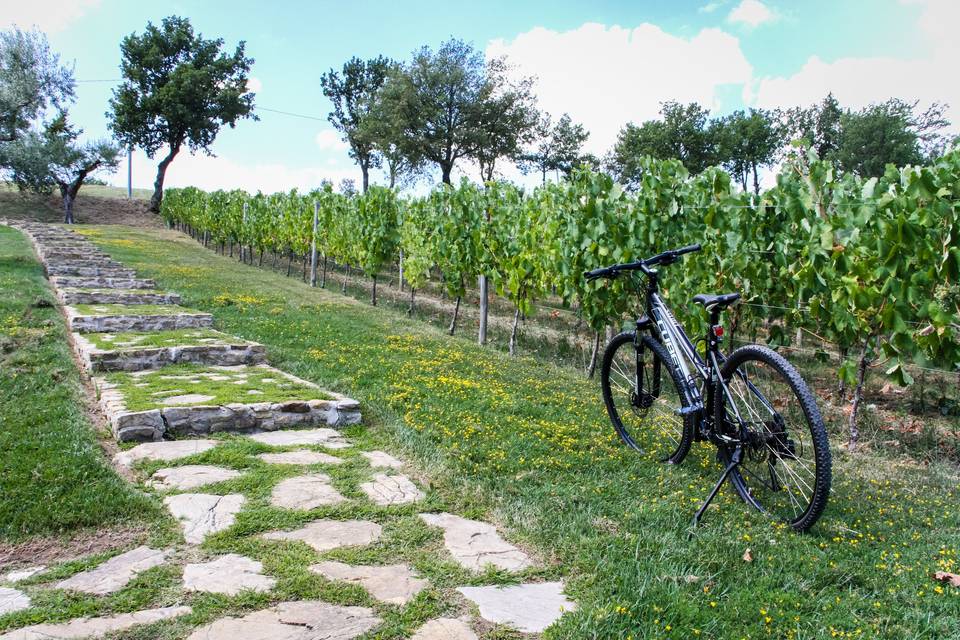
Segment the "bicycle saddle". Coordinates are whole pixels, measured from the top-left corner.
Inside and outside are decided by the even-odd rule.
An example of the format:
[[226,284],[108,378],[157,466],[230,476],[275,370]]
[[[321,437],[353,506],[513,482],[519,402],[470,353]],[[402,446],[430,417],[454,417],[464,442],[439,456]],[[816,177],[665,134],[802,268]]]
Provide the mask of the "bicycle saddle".
[[712,295],[710,294],[698,294],[693,297],[694,303],[702,304],[707,311],[722,310],[740,298],[740,293],[729,293],[727,294]]

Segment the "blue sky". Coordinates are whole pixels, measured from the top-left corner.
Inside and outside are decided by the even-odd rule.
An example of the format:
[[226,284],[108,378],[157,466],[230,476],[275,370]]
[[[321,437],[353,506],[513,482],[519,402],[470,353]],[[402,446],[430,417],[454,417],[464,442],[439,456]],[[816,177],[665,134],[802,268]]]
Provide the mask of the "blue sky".
[[[110,0],[35,0],[6,8],[0,26],[34,24],[48,33],[53,48],[74,65],[79,88],[71,116],[92,137],[106,134],[104,111],[118,72],[120,38],[170,14],[185,16],[207,37],[222,37],[230,47],[245,39],[248,53],[257,60],[252,72],[259,107],[319,117],[317,121],[260,110],[260,122],[244,122],[221,133],[213,148],[218,158],[179,156],[168,173],[168,184],[272,190],[314,186],[321,180],[360,176],[324,119],[330,107],[320,90],[319,75],[354,55],[368,57],[380,54],[403,60],[422,44],[435,46],[451,35],[467,40],[490,55],[507,55],[521,75],[537,75],[541,108],[557,115],[566,111],[592,131],[590,149],[601,154],[609,148],[621,124],[652,118],[663,100],[698,100],[719,114],[747,106],[782,106],[811,103],[832,89],[845,104],[857,107],[890,96],[960,104],[960,91],[955,80],[960,53],[951,29],[960,22],[959,2],[952,0],[727,0],[603,2],[492,2],[474,3],[408,2],[205,2],[139,3]],[[136,153],[134,163],[134,186],[152,184],[155,163]],[[476,168],[464,165],[461,172],[476,179]],[[123,183],[125,166],[111,181]],[[505,177],[518,178],[516,170],[505,168]]]

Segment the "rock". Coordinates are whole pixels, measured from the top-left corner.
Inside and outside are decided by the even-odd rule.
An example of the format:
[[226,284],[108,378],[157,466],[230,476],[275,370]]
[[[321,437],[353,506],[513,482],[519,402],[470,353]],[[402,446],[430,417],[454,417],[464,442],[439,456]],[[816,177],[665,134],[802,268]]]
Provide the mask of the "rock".
[[532,566],[532,562],[528,555],[502,538],[493,526],[487,523],[471,520],[447,513],[438,514],[420,514],[421,519],[429,525],[444,528],[444,544],[459,564],[474,571],[483,571],[486,565],[492,565],[496,568],[511,571],[517,571]]
[[31,607],[31,601],[29,597],[19,590],[7,587],[0,587],[0,616],[25,609]]
[[547,583],[534,583],[503,587],[497,586],[471,587],[459,587],[458,591],[478,606],[481,617],[490,622],[512,626],[523,633],[540,633],[556,621],[563,613],[575,610],[576,604],[563,595],[563,585],[560,581]]
[[239,494],[229,494],[224,496],[188,493],[171,496],[164,499],[164,503],[175,518],[181,521],[186,542],[190,544],[200,544],[207,535],[227,529],[234,523],[236,514],[245,502],[244,496]]
[[328,561],[310,566],[310,570],[332,580],[342,580],[359,584],[378,600],[391,604],[404,605],[412,599],[423,589],[429,585],[428,581],[420,578],[409,565],[399,564],[384,566],[352,566],[344,563]]
[[97,595],[105,595],[118,591],[124,587],[140,573],[146,570],[164,563],[172,552],[171,550],[155,550],[145,546],[141,546],[114,557],[92,569],[74,575],[56,584],[55,588],[82,592]]
[[163,405],[199,405],[204,404],[214,399],[214,396],[199,394],[186,394],[182,395],[171,396],[162,400]]
[[253,440],[269,446],[290,446],[319,445],[333,449],[345,448],[350,446],[346,439],[337,430],[329,428],[316,428],[312,429],[277,431],[255,434],[250,436]]
[[330,483],[330,477],[324,474],[313,474],[289,478],[282,481],[274,487],[271,497],[271,504],[277,507],[298,510],[309,510],[321,506],[337,504],[346,500]]
[[417,630],[410,640],[478,640],[478,637],[467,623],[459,619],[445,618],[440,618],[429,621]]
[[183,576],[184,590],[217,593],[233,596],[244,590],[263,592],[271,590],[277,581],[273,578],[262,575],[263,563],[235,554],[227,554],[207,563],[187,564],[184,568]]
[[205,465],[185,465],[185,466],[160,469],[151,476],[150,485],[161,490],[187,490],[214,483],[228,480],[238,477],[243,474],[234,470],[221,467]]
[[360,488],[378,505],[385,506],[415,502],[423,499],[425,495],[404,475],[397,475],[389,476],[385,474],[376,474],[372,482],[360,484]]
[[186,440],[151,442],[140,444],[126,451],[122,451],[114,456],[114,463],[128,467],[141,460],[150,460],[171,461],[197,454],[202,453],[216,446],[217,442],[212,440]]
[[225,617],[198,629],[189,636],[188,640],[311,640],[350,640],[364,634],[383,622],[369,608],[340,606],[318,601],[298,601],[294,602],[282,602],[273,607],[240,617]]
[[33,576],[45,570],[47,568],[43,565],[24,567],[23,569],[11,571],[4,576],[3,580],[10,583],[15,583]]
[[287,452],[258,454],[257,458],[269,464],[305,465],[324,464],[343,464],[343,459],[324,453],[301,449]]
[[0,635],[0,640],[65,640],[87,638],[99,638],[110,632],[123,630],[139,625],[147,624],[169,619],[192,613],[191,607],[182,606],[178,607],[168,607],[95,618],[78,618],[62,623],[51,624],[47,623],[20,628]]
[[361,453],[368,461],[370,465],[375,468],[388,468],[399,469],[405,466],[403,462],[383,451],[366,451]]
[[379,524],[367,521],[348,520],[344,521],[322,519],[309,523],[303,528],[291,531],[279,531],[264,533],[263,538],[271,540],[291,540],[304,542],[317,551],[322,552],[344,546],[355,546],[366,545],[378,540],[382,532],[382,528]]

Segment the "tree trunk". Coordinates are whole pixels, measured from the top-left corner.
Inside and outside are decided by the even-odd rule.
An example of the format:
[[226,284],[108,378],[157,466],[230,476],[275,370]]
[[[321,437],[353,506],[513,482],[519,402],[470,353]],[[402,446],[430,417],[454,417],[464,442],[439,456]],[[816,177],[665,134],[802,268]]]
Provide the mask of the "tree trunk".
[[363,163],[360,166],[362,174],[362,193],[367,193],[369,185],[369,168],[367,164]]
[[[838,376],[839,379],[837,389],[837,400],[839,404],[845,401],[846,389],[846,384],[843,378]],[[848,352],[848,348],[844,347],[839,347],[839,354],[841,365],[846,360]]]
[[288,249],[288,263],[286,273],[286,277],[290,277],[292,267],[293,253],[292,249]]
[[479,304],[480,306],[479,311],[480,315],[479,320],[478,344],[485,345],[487,340],[488,292],[488,283],[485,274],[479,277],[480,300]]
[[345,295],[347,291],[347,279],[349,275],[349,266],[344,264],[344,272],[342,281],[341,286],[341,293]]
[[258,267],[262,267],[264,254],[263,250],[261,249],[259,256]]
[[308,258],[305,254],[302,261],[302,281],[307,283],[307,268]]
[[372,299],[371,297],[372,306],[377,306],[377,277],[375,274],[372,278]]
[[587,369],[587,374],[588,378],[592,378],[595,372],[600,343],[600,332],[596,331],[590,358]]
[[754,163],[752,167],[753,178],[754,190],[756,195],[759,196],[760,194],[760,188],[759,184],[758,175],[757,165]]
[[457,296],[455,304],[454,312],[448,330],[449,335],[453,336],[455,332],[456,325],[461,301],[461,296]]
[[452,168],[452,164],[449,165],[445,164],[441,164],[442,176],[442,180],[443,184],[452,184],[451,177]]
[[403,253],[402,248],[399,252],[399,283],[398,288],[401,293],[404,289],[404,278]]
[[514,357],[516,348],[516,341],[520,316],[520,310],[521,309],[517,308],[515,314],[509,344],[509,355]]
[[410,289],[410,293],[409,304],[407,314],[408,316],[412,316],[414,311],[415,288],[411,286]]
[[171,146],[169,154],[161,160],[158,166],[158,171],[154,186],[154,192],[151,197],[149,210],[154,213],[159,213],[163,194],[163,185],[165,177],[165,173],[168,167],[180,150],[180,143]]
[[64,212],[64,224],[73,224],[74,222],[73,210],[74,200],[73,196],[67,190],[63,189],[62,192],[62,197]]
[[857,419],[862,398],[864,384],[868,367],[868,360],[867,356],[869,339],[864,341],[858,366],[857,379],[857,384],[854,393],[849,421],[849,432],[850,438],[848,447],[851,452],[855,449],[859,439],[859,432],[857,424]]
[[276,250],[272,251],[273,257],[272,264],[272,268],[276,268],[277,261],[278,257]]
[[327,257],[328,256],[324,255],[323,260],[322,273],[321,278],[321,282],[320,287],[325,288],[326,281],[327,265]]

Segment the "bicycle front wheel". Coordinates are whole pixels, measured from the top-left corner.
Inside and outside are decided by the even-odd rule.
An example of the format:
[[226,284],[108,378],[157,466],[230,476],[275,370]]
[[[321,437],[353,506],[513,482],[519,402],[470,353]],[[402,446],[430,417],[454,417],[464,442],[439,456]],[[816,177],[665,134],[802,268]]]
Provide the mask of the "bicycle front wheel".
[[[740,495],[747,503],[788,523],[797,531],[806,531],[818,520],[827,503],[831,482],[831,456],[826,432],[814,397],[797,370],[778,353],[760,345],[748,345],[734,351],[721,369],[722,383],[715,394],[715,417],[717,425],[725,434],[741,438],[742,462],[730,475],[731,481]],[[721,460],[728,464],[732,455],[732,448],[721,447]]]
[[681,462],[689,451],[693,440],[693,417],[691,413],[679,411],[690,406],[682,382],[662,344],[647,334],[637,337],[634,332],[624,332],[614,337],[604,354],[601,370],[601,383],[604,401],[613,426],[625,444],[638,451],[648,451],[662,461],[675,464]]

